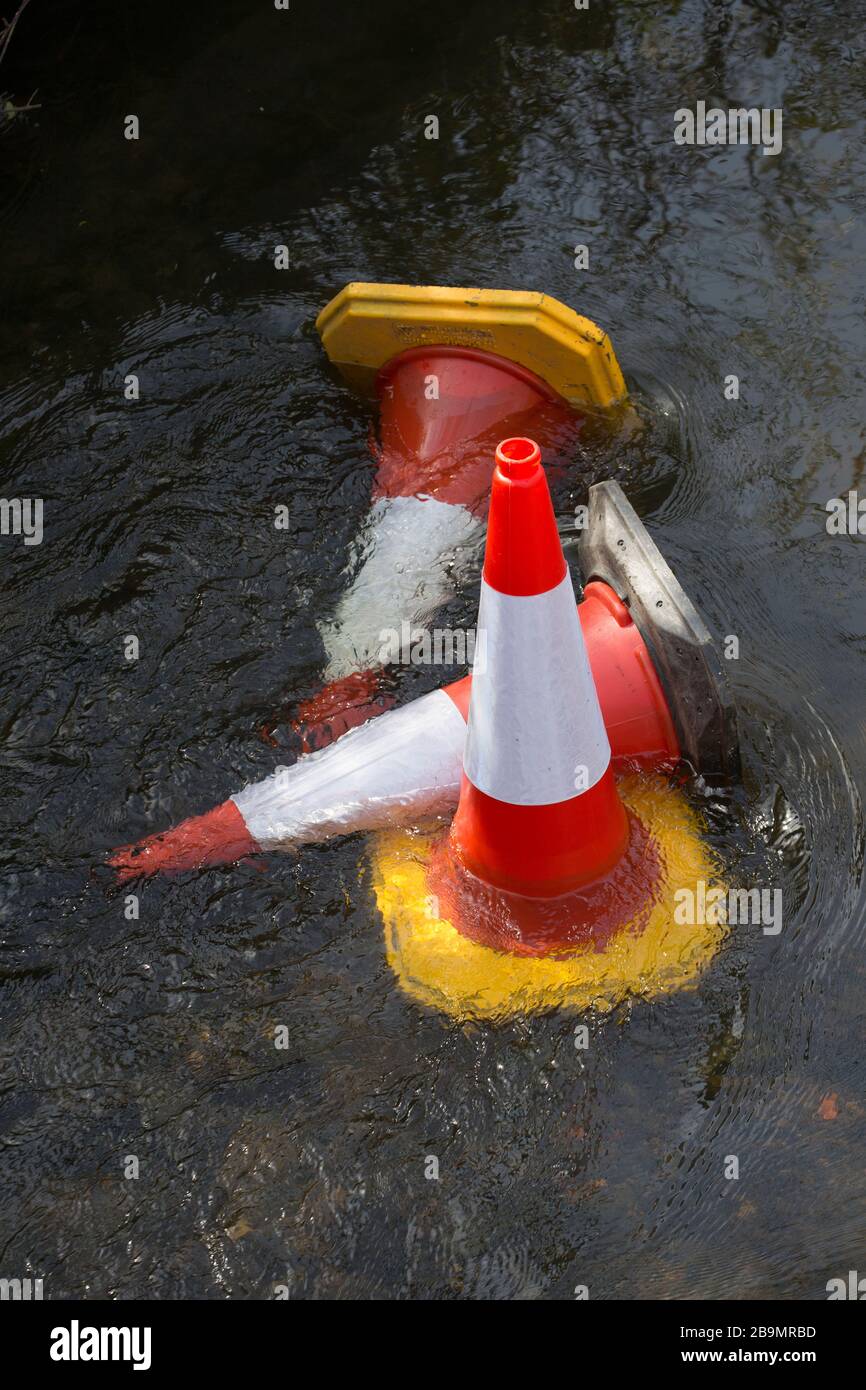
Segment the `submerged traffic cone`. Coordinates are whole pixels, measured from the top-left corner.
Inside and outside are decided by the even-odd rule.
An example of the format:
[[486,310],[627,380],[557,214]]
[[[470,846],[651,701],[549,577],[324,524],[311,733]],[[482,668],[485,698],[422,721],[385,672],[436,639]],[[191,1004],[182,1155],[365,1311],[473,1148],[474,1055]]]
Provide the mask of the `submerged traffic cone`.
[[[738,765],[736,714],[710,633],[617,484],[604,482],[590,489],[589,521],[581,549],[590,573],[607,577],[588,582],[577,613],[616,771],[671,769],[685,756],[695,771],[711,779],[735,777]],[[416,822],[427,813],[450,813],[457,806],[473,677],[469,676],[352,730],[330,746],[244,789],[215,810],[114,852],[111,861],[122,878],[230,863],[261,850],[283,850],[349,833]]]
[[452,845],[466,867],[491,885],[526,896],[544,898],[563,895],[603,876],[621,859],[629,840],[628,820],[615,788],[610,748],[583,639],[571,578],[565,562],[537,442],[511,437],[497,447],[479,613],[485,661],[474,677],[459,807],[451,829]]
[[484,659],[473,680],[460,800],[448,840],[432,861],[430,882],[435,896],[442,896],[454,925],[473,939],[503,949],[542,955],[590,940],[601,942],[648,903],[659,864],[643,827],[628,815],[617,793],[608,741],[537,443],[524,437],[505,440],[497,449],[479,613]]
[[454,595],[461,573],[473,565],[483,533],[489,495],[489,457],[504,432],[532,430],[549,451],[565,455],[575,439],[583,420],[538,376],[514,362],[483,351],[443,346],[405,351],[390,360],[377,376],[376,389],[380,404],[380,444],[375,449],[378,464],[370,513],[350,559],[351,579],[332,616],[319,626],[326,653],[323,689],[297,709],[293,724],[308,752],[380,710],[389,699],[382,680],[402,624],[427,627],[436,612]]
[[[341,835],[410,823],[430,814],[451,814],[458,803],[473,677],[469,676],[384,714],[338,736],[333,743],[235,794],[216,809],[114,852],[110,860],[122,879],[230,863],[264,850],[286,850]],[[674,767],[679,759],[679,744],[663,692],[639,632],[621,601],[607,584],[594,583],[575,610],[583,632],[614,761],[620,769]]]
[[[520,291],[356,283],[345,286],[319,314],[316,325],[329,358],[352,385],[376,393],[380,407],[380,444],[373,447],[378,463],[370,514],[351,555],[349,585],[331,617],[319,628],[327,654],[323,688],[296,710],[293,725],[308,752],[393,703],[385,685],[387,664],[395,660],[390,638],[404,623],[426,625],[436,610],[454,595],[461,570],[474,563],[487,509],[490,478],[489,459],[499,438],[530,431],[550,456],[568,454],[588,412],[610,413],[626,399],[626,388],[609,339],[594,323],[545,295]],[[278,719],[264,731],[272,741]]]
[[304,844],[323,842],[333,837],[410,822],[428,815],[450,813],[456,803],[465,737],[465,715],[445,691],[436,691],[348,732],[332,744],[247,787],[210,812],[113,851],[108,860],[121,882],[158,873],[174,873],[233,862],[263,851],[291,851]]
[[691,980],[722,939],[719,923],[680,921],[675,908],[681,892],[694,893],[715,874],[714,861],[701,842],[695,817],[677,788],[634,780],[622,800],[613,776],[611,753],[536,442],[524,438],[504,440],[496,454],[479,618],[483,657],[473,680],[460,802],[446,834],[388,832],[374,848],[374,889],[383,919],[387,957],[402,987],[416,998],[459,1016],[495,1018],[567,1004],[610,1007],[628,992],[651,992]]
[[145,838],[136,844],[119,847],[109,857],[109,865],[115,869],[121,882],[162,872],[177,873],[236,862],[261,853],[261,847],[250,831],[242,813],[232,798],[201,815],[189,818],[171,829]]

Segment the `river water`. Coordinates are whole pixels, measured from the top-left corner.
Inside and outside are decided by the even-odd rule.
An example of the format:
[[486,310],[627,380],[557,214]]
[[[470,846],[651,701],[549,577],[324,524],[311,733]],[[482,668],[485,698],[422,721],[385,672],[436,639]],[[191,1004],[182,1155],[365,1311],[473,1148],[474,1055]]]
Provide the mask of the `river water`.
[[[563,0],[407,6],[388,0],[375,6],[124,5],[58,6],[50,27],[27,16],[0,73],[0,89],[41,103],[0,130],[4,320],[0,336],[0,463],[4,496],[44,497],[44,543],[2,537],[3,872],[0,881],[0,1277],[43,1276],[47,1296],[566,1299],[584,1284],[593,1298],[824,1298],[827,1280],[862,1265],[866,1230],[863,826],[866,539],[828,534],[826,504],[864,482],[864,5],[856,3],[610,3],[579,14]],[[323,304],[350,279],[545,289],[608,330],[647,428],[630,437],[587,436],[554,493],[563,528],[592,480],[617,476],[715,630],[740,638],[729,672],[741,712],[745,782],[733,790],[689,789],[733,878],[782,888],[784,930],[735,929],[695,990],[589,1017],[589,1049],[576,1050],[573,1016],[460,1026],[401,995],[386,964],[363,838],[142,887],[140,918],[130,921],[102,863],[107,849],[209,807],[275,763],[260,727],[319,688],[323,654],[316,622],[334,608],[370,497],[370,410],[326,366],[312,323]],[[674,111],[696,103],[783,108],[784,150],[675,147]],[[401,702],[442,682],[452,671],[407,669],[397,677]],[[472,625],[478,581],[455,595],[451,620]],[[142,659],[124,661],[123,637],[138,634]],[[140,141],[122,139],[126,114],[139,114]],[[124,401],[123,378],[136,373],[142,399]],[[278,503],[290,505],[291,531],[273,528]],[[439,115],[440,140],[422,138],[426,114]],[[290,269],[274,270],[274,245],[290,247]],[[574,269],[575,244],[589,245],[590,269]]]

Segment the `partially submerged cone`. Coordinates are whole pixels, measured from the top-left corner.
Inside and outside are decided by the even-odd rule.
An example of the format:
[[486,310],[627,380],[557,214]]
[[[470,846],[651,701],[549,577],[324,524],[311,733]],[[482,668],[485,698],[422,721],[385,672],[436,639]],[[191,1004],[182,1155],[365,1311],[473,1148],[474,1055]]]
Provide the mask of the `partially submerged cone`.
[[147,837],[136,844],[120,847],[112,852],[108,862],[116,871],[121,882],[162,872],[179,873],[238,861],[261,853],[261,847],[252,835],[235,801],[229,799],[205,814],[189,818],[170,830]]
[[[114,851],[109,861],[123,880],[160,872],[178,872],[235,861],[261,850],[283,850],[345,834],[417,822],[429,813],[450,814],[457,806],[473,677],[469,676],[369,721],[369,712],[333,743],[241,791],[213,811]],[[679,760],[679,744],[664,695],[641,635],[624,605],[606,583],[589,584],[577,610],[615,764],[620,770],[673,768]],[[358,677],[346,679],[359,704],[373,691]],[[318,708],[322,717],[336,717],[321,703]]]
[[722,922],[691,923],[675,911],[674,886],[719,885],[719,865],[702,838],[700,821],[684,797],[659,776],[632,776],[619,782],[620,794],[628,809],[651,830],[665,884],[634,927],[626,923],[599,949],[588,943],[568,954],[535,954],[489,947],[456,928],[430,886],[430,863],[441,844],[442,830],[390,831],[376,835],[371,852],[374,895],[383,923],[386,958],[403,992],[417,1003],[459,1019],[496,1021],[562,1008],[608,1012],[628,996],[648,998],[693,987],[722,944],[727,930]]
[[583,419],[539,376],[509,359],[476,349],[444,345],[401,351],[378,372],[375,389],[380,403],[380,430],[371,508],[350,560],[350,579],[333,613],[319,625],[326,654],[323,689],[298,709],[292,724],[307,752],[325,745],[329,738],[361,723],[381,697],[381,685],[389,659],[384,635],[402,625],[428,627],[437,611],[453,596],[459,574],[473,565],[484,534],[490,483],[489,456],[504,431],[533,429],[550,450],[565,453],[573,447]]
[[[324,688],[296,711],[292,726],[309,752],[381,708],[382,632],[401,623],[428,625],[436,609],[453,597],[461,568],[474,564],[486,514],[490,478],[489,459],[499,438],[532,432],[549,454],[570,455],[586,415],[625,410],[626,388],[610,339],[593,322],[546,295],[521,291],[351,282],[321,310],[316,323],[327,356],[351,385],[379,397],[381,442],[374,449],[378,464],[370,513],[352,553],[349,582],[333,613],[320,626],[326,653]],[[358,698],[357,674],[369,689],[366,702]]]
[[457,928],[486,944],[530,954],[546,954],[591,940],[597,945],[626,920],[633,920],[649,900],[659,872],[653,845],[638,821],[629,817],[616,789],[608,740],[537,443],[521,437],[504,440],[496,451],[478,623],[484,657],[474,677],[459,805],[445,846],[431,866],[431,885],[444,900]]
[[[408,992],[462,1014],[485,1015],[586,999],[587,982],[598,986],[598,966],[586,970],[587,957],[607,956],[609,968],[601,971],[615,998],[636,985],[635,967],[649,958],[640,941],[648,930],[664,950],[674,923],[674,892],[683,885],[670,877],[674,858],[712,878],[711,860],[693,831],[694,822],[680,802],[676,817],[683,844],[670,844],[669,815],[656,824],[627,809],[615,785],[608,742],[537,445],[528,439],[510,439],[497,449],[479,619],[485,661],[475,673],[459,808],[447,836],[425,846],[421,879],[410,866],[418,862],[419,841],[410,836],[388,838],[375,854],[377,898],[385,919],[389,958]],[[676,959],[705,959],[706,926],[677,943]],[[633,792],[632,805],[649,804]],[[419,885],[424,906],[418,915]]]

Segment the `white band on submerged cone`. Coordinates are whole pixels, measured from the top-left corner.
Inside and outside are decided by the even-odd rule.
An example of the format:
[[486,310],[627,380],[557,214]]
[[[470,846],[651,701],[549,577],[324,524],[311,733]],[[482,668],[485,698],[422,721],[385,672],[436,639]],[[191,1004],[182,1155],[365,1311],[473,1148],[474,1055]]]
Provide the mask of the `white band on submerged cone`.
[[568,572],[556,587],[536,596],[504,595],[482,580],[474,669],[464,767],[471,784],[490,797],[515,805],[547,805],[571,799],[596,784],[608,769],[611,753],[583,637],[571,577]]
[[456,566],[459,571],[463,557],[467,561],[484,531],[483,523],[462,505],[441,502],[431,497],[409,496],[376,500],[351,558],[356,571],[332,618],[319,626],[328,658],[325,679],[329,682],[356,671],[389,663],[381,654],[391,631],[399,631],[403,619],[418,623],[429,622],[438,608],[454,595]]
[[262,782],[249,786],[232,798],[253,837],[261,848],[291,847],[357,831],[384,828],[454,808],[459,791],[466,726],[458,708],[444,691],[436,691],[352,730],[329,747],[277,772]]

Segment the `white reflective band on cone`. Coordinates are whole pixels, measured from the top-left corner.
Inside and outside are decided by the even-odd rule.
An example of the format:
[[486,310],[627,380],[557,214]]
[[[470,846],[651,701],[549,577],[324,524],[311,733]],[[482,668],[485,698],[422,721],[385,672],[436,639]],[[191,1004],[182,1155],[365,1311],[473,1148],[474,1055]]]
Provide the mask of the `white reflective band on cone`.
[[247,787],[233,798],[251,835],[263,849],[321,841],[333,836],[381,828],[454,808],[459,792],[466,726],[458,708],[444,691],[436,691],[352,730],[329,747],[277,772],[262,782]]
[[453,568],[456,560],[459,567],[461,549],[472,547],[483,537],[484,524],[464,507],[427,497],[381,498],[374,503],[361,538],[356,543],[355,562],[360,564],[332,619],[319,626],[329,661],[324,676],[327,682],[389,662],[382,649],[387,646],[389,632],[399,633],[402,619],[424,623],[455,593]]
[[571,577],[568,573],[556,587],[536,596],[504,595],[482,580],[465,767],[467,776],[474,787],[491,797],[515,805],[546,805],[568,800],[595,785],[607,770],[611,755],[580,624]]

